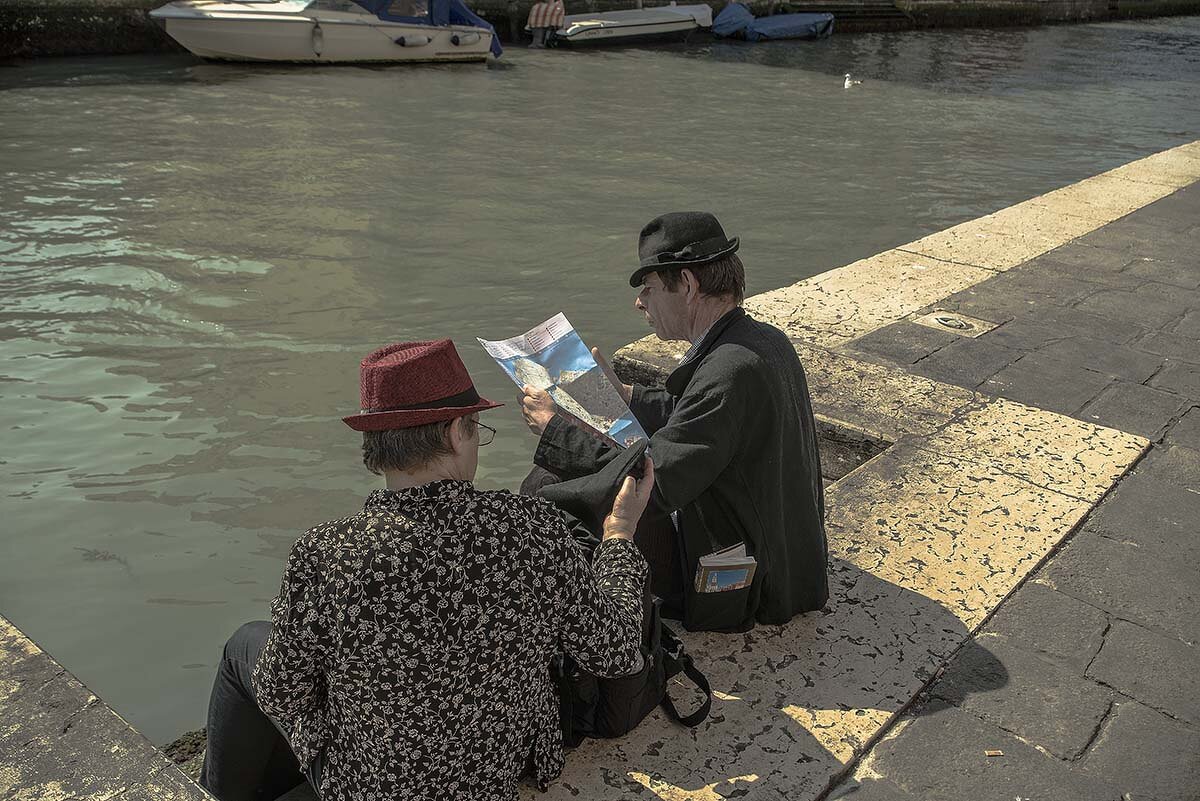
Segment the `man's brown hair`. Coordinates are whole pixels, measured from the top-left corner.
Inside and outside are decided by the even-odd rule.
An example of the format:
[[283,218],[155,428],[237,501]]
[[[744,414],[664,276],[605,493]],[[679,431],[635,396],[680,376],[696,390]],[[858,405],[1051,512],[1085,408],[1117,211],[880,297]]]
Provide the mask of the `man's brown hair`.
[[451,453],[449,427],[459,420],[464,420],[464,431],[470,437],[478,423],[469,417],[462,417],[408,428],[363,432],[362,456],[364,465],[370,472],[379,475],[388,470],[409,471],[422,467],[440,456]]
[[[737,254],[733,253],[709,264],[689,268],[697,278],[701,295],[717,297],[732,297],[735,303],[740,304],[744,301],[745,285],[744,265]],[[681,283],[680,269],[662,270],[657,273],[668,291],[675,291]]]

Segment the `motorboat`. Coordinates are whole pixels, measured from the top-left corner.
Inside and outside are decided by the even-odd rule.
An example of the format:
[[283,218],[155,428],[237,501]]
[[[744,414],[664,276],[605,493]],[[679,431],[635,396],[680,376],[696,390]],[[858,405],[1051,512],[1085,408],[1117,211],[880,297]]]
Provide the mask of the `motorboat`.
[[639,9],[587,14],[568,15],[564,18],[563,27],[554,33],[550,45],[628,44],[643,41],[687,38],[692,32],[712,26],[712,9],[708,4],[678,5],[672,0],[670,5]]
[[381,62],[450,62],[487,60],[489,53],[499,57],[501,49],[493,27],[458,0],[215,0],[176,0],[150,12],[150,17],[163,23],[168,34],[189,51],[200,57],[217,60],[328,63]]
[[719,14],[711,27],[715,36],[729,38],[739,38],[749,41],[758,41],[778,39],[821,39],[832,35],[834,24],[834,15],[829,13],[794,13],[755,17],[746,4],[731,1]]

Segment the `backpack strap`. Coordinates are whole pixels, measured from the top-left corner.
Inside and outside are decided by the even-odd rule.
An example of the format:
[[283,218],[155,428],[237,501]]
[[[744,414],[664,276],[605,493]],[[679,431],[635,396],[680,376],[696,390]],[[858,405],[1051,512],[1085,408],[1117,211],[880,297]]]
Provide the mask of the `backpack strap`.
[[695,665],[691,657],[684,649],[683,643],[669,627],[662,624],[662,643],[665,678],[669,679],[682,672],[705,694],[705,700],[697,710],[686,716],[680,716],[668,692],[664,691],[662,706],[670,718],[687,727],[695,727],[707,718],[711,709],[712,693],[708,680]]

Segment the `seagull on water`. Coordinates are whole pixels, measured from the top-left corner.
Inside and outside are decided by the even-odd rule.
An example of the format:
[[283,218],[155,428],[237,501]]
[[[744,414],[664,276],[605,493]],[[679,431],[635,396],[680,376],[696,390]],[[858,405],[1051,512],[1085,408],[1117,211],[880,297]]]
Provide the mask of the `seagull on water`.
[[844,77],[843,89],[849,89],[855,85],[859,85],[863,82],[857,79],[853,79],[850,73],[846,73]]

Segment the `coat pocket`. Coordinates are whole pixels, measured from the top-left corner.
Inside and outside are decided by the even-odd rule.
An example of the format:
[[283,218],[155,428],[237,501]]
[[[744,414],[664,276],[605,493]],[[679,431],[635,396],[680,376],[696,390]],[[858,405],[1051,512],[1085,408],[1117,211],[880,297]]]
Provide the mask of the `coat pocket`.
[[695,592],[694,587],[685,587],[686,595],[684,625],[690,631],[742,632],[752,628],[754,621],[747,614],[747,606],[753,585],[738,589],[708,593]]

